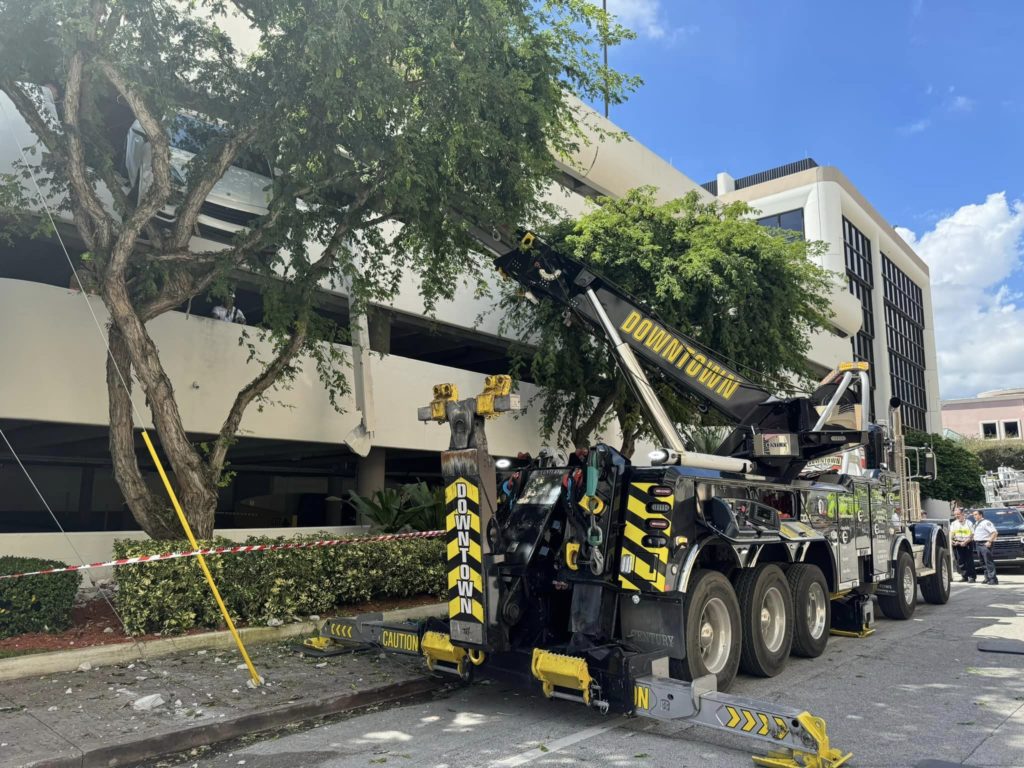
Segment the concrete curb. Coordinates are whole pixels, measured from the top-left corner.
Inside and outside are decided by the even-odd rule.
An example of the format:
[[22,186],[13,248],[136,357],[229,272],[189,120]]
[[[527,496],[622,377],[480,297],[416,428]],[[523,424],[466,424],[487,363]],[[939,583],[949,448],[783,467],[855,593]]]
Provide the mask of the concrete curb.
[[[230,632],[221,631],[136,642],[128,642],[0,659],[0,681],[50,674],[75,671],[83,663],[88,662],[95,667],[129,663],[142,659],[152,659],[176,653],[203,649],[214,650],[234,650],[235,644]],[[317,632],[321,623],[308,621],[289,624],[278,627],[250,627],[239,630],[244,643],[253,645],[271,643]],[[441,615],[446,609],[446,604],[440,602],[385,612],[385,620],[398,621]]]
[[357,708],[384,703],[432,691],[441,687],[446,682],[436,678],[424,678],[377,687],[356,693],[342,694],[308,702],[290,704],[268,710],[143,738],[130,742],[91,749],[78,756],[28,763],[21,768],[110,768],[139,763],[156,757],[225,741],[292,723],[340,713]]

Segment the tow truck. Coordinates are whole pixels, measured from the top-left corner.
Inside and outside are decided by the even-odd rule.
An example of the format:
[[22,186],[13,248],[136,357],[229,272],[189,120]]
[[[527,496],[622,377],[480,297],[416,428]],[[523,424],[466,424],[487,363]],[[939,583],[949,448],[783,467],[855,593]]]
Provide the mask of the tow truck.
[[[947,529],[922,520],[901,434],[899,402],[890,402],[888,428],[869,422],[870,373],[866,362],[841,363],[809,396],[777,397],[747,379],[721,357],[664,323],[644,304],[527,231],[499,253],[494,263],[535,301],[554,301],[571,318],[605,339],[663,446],[640,466],[607,444],[598,444],[559,467],[551,454],[504,464],[500,477],[486,440],[486,420],[521,408],[508,376],[488,376],[483,393],[462,400],[453,384],[435,385],[431,404],[418,410],[419,420],[449,424],[451,438],[441,460],[445,486],[448,618],[390,624],[375,615],[331,619],[303,651],[322,656],[368,645],[392,652],[422,656],[431,670],[467,680],[477,673],[535,688],[546,697],[571,700],[597,709],[666,720],[680,719],[762,741],[772,748],[754,763],[777,768],[837,768],[852,756],[830,745],[824,720],[801,709],[726,694],[738,671],[761,676],[778,675],[791,654],[820,657],[832,632],[864,637],[874,631],[873,595],[886,616],[905,620],[914,613],[918,583],[927,602],[943,605],[949,597],[951,571]],[[655,393],[649,374],[724,416],[736,425],[715,454],[691,452]],[[934,459],[926,456],[923,475],[934,474]],[[653,674],[667,660],[668,676]],[[864,462],[849,460],[858,450]]]

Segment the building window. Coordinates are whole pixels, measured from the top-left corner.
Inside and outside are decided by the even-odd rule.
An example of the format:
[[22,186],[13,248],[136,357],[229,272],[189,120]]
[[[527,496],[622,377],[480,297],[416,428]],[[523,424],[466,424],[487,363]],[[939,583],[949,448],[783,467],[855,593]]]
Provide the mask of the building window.
[[849,220],[843,217],[844,252],[849,291],[861,302],[863,317],[862,328],[852,339],[852,353],[855,361],[867,361],[870,365],[871,397],[871,414],[874,414],[874,396],[875,382],[874,359],[874,342],[875,334],[872,293],[873,289],[873,276],[871,243]]
[[913,429],[926,432],[927,397],[925,386],[924,321],[923,296],[922,289],[882,252],[883,295],[885,310],[886,330],[892,391],[904,404],[904,422]]
[[769,228],[779,229],[791,232],[798,233],[801,238],[805,237],[804,212],[802,208],[760,218],[757,220],[759,225]]
[[1020,420],[1007,420],[1002,422],[1002,426],[1003,438],[1008,439],[1021,439],[1020,424]]
[[997,422],[981,422],[980,426],[981,428],[981,434],[984,439],[998,439],[998,426]]

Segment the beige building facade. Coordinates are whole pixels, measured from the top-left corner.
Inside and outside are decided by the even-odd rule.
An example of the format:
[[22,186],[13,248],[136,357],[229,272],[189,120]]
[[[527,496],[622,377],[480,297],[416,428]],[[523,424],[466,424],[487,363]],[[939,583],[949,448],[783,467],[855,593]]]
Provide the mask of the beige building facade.
[[983,392],[973,398],[962,398],[942,401],[942,424],[944,429],[964,438],[1001,439],[1017,440],[1024,439],[1022,428],[1024,424],[1024,389],[1006,389]]
[[[897,396],[904,405],[904,422],[909,428],[929,432],[941,431],[938,375],[929,268],[841,170],[807,159],[738,179],[724,172],[703,187],[723,201],[743,200],[756,207],[761,224],[795,232],[809,240],[823,241],[827,247],[821,265],[840,275],[843,296],[834,297],[834,333],[815,342],[828,347],[830,355],[870,362],[872,371],[874,418],[884,421],[890,397]],[[859,323],[850,323],[846,315],[852,309],[859,316]]]

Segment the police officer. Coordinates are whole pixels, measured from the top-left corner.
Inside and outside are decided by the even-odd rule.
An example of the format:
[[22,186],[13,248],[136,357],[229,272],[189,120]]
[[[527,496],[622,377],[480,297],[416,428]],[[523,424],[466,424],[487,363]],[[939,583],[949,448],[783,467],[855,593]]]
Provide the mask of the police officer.
[[954,512],[955,519],[951,524],[950,533],[958,570],[961,576],[961,582],[976,582],[976,576],[974,557],[974,529],[971,521],[967,519],[963,510],[958,507]]
[[975,518],[974,535],[975,545],[980,559],[985,570],[985,584],[998,584],[995,565],[992,550],[993,545],[998,535],[996,528],[991,521],[985,519],[983,511],[976,509],[973,513]]

